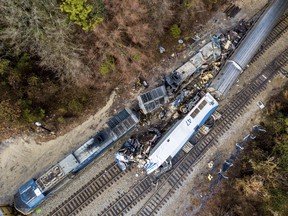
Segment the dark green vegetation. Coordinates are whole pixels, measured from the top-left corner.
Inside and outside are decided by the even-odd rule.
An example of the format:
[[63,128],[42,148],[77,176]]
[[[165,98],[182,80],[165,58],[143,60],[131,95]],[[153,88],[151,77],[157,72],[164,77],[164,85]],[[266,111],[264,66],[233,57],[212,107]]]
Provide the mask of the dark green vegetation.
[[[36,121],[45,121],[45,125],[56,130],[60,125],[87,113],[95,112],[96,108],[102,105],[112,90],[121,83],[120,88],[137,78],[141,72],[147,78],[149,69],[162,58],[158,50],[159,44],[164,45],[167,51],[166,55],[175,51],[174,46],[178,38],[187,35],[191,35],[193,24],[196,20],[204,22],[203,11],[210,12],[226,0],[215,2],[199,0],[172,0],[162,1],[140,0],[119,0],[115,1],[105,0],[8,0],[0,0],[0,28],[0,75],[1,79],[0,110],[0,126],[1,134],[9,129],[26,128]],[[205,18],[208,19],[207,12]]]
[[208,201],[204,215],[209,211],[214,215],[278,215],[288,215],[288,125],[288,85],[279,95],[273,97],[268,104],[266,116],[263,124],[267,129],[267,133],[263,133],[251,142],[235,165],[230,170],[228,174],[230,180],[223,180],[220,191]]

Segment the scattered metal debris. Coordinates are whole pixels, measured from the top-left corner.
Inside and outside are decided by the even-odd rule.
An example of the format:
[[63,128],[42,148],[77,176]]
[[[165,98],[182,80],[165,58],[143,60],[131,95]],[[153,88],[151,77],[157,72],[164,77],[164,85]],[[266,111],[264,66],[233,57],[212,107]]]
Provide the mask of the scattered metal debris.
[[166,111],[167,110],[163,109],[162,110],[159,114],[159,119],[163,119],[166,115]]
[[208,179],[210,182],[213,178],[214,177],[210,174],[208,174]]
[[211,160],[208,164],[208,166],[211,170],[213,168],[214,164],[213,160],[212,162]]
[[261,101],[259,101],[256,103],[257,105],[260,109],[264,109],[265,107],[264,103]]
[[162,54],[167,50],[163,47],[161,45],[159,48],[159,52]]
[[146,88],[150,87],[149,86],[146,80],[141,77],[138,77],[137,81],[132,85],[132,89],[134,92],[138,92],[140,91],[142,87]]
[[115,154],[114,157],[117,164],[122,171],[125,171],[131,164],[136,162],[139,168],[143,167],[146,162],[147,155],[149,154],[152,147],[160,137],[161,135],[160,131],[156,128],[150,128],[147,133],[142,135],[142,137],[132,138],[128,139]]

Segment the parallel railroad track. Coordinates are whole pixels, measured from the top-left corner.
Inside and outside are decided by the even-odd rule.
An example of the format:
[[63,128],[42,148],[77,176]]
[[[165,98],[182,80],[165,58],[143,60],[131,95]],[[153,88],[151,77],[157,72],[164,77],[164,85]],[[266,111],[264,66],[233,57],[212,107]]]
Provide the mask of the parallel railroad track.
[[[222,118],[217,123],[207,136],[201,141],[186,155],[179,159],[179,161],[174,165],[173,169],[159,180],[157,188],[150,198],[145,203],[137,213],[137,215],[146,216],[156,214],[163,205],[168,201],[171,196],[181,185],[193,168],[205,155],[205,154],[212,146],[217,145],[217,138],[227,131],[233,123],[245,110],[252,100],[266,88],[269,81],[278,74],[279,70],[287,65],[288,61],[288,49],[287,49],[271,63],[258,75],[254,78],[248,86],[247,86],[234,97],[229,104],[225,105],[221,110],[222,114]],[[150,176],[146,176],[141,182],[135,185],[132,189],[116,198],[115,201],[102,211],[100,215],[107,215],[111,216],[122,215],[126,213],[149,193],[154,188],[152,183],[154,178]]]
[[93,201],[97,197],[101,195],[101,193],[115,182],[124,174],[118,167],[115,163],[111,163],[106,169],[101,172],[95,177],[90,180],[90,181],[77,191],[71,196],[48,214],[49,215],[58,216],[75,215],[79,213],[82,209]]

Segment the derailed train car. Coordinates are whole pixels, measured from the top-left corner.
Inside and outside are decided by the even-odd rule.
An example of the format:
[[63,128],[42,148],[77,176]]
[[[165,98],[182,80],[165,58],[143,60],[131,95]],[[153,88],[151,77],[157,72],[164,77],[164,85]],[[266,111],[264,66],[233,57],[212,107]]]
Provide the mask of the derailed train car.
[[138,116],[133,111],[128,108],[127,107],[107,122],[108,127],[99,132],[70,154],[53,166],[42,175],[36,179],[31,179],[21,186],[14,197],[14,205],[17,210],[23,214],[28,214],[37,208],[38,205],[44,201],[56,191],[64,182],[64,180],[76,174],[105,152],[109,148],[119,139],[134,127],[139,121]]
[[148,175],[149,174],[155,171],[162,165],[168,162],[169,163],[172,159],[183,147],[187,142],[199,129],[207,120],[214,112],[218,107],[218,102],[207,92],[198,102],[195,106],[183,119],[176,122],[161,139],[151,151],[148,157],[147,163],[143,166],[146,171]]

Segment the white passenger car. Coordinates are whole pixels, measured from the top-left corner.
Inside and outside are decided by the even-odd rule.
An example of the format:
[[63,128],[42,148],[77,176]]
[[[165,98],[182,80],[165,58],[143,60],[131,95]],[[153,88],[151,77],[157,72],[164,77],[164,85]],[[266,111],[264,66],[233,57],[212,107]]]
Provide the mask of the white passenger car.
[[144,167],[147,173],[148,174],[152,173],[162,165],[167,159],[172,158],[178,153],[187,142],[197,131],[213,113],[218,107],[218,102],[213,98],[211,94],[207,93],[204,97],[200,99],[196,105],[182,120],[178,120],[169,130],[164,136],[151,151],[148,158],[147,162]]

